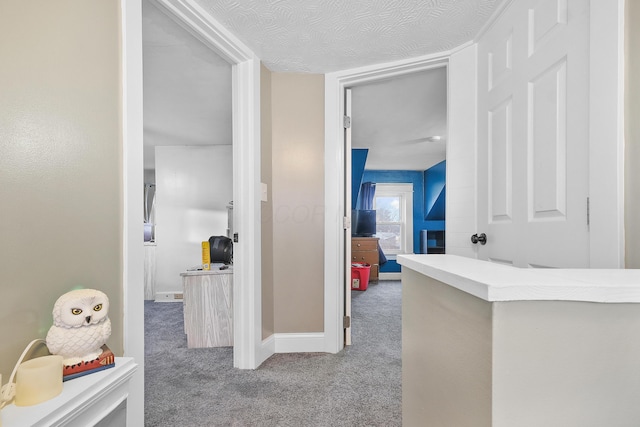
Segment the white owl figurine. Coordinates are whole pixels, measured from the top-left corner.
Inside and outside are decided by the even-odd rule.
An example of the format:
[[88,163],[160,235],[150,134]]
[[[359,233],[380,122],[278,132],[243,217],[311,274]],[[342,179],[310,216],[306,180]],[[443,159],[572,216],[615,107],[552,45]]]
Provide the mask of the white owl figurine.
[[53,324],[49,330],[45,341],[51,354],[62,355],[64,365],[69,366],[83,362],[87,362],[97,359],[102,352],[101,347],[105,344],[111,333],[111,323],[108,317],[109,299],[103,292],[93,289],[79,289],[67,293],[60,296],[54,305],[53,312]]

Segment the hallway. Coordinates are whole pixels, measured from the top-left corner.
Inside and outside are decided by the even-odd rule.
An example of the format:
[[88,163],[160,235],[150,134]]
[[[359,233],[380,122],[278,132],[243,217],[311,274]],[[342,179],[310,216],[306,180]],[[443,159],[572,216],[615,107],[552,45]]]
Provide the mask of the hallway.
[[145,426],[194,426],[401,426],[401,281],[383,281],[370,284],[367,291],[352,293],[353,345],[336,355],[318,353],[276,354],[254,371],[232,369],[232,348],[187,349],[182,320],[182,304],[145,302]]

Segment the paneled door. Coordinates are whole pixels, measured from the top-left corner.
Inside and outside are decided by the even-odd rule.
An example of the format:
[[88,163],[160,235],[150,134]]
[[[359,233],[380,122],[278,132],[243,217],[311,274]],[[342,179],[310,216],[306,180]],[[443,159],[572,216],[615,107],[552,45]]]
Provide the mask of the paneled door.
[[519,0],[512,2],[495,24],[483,35],[478,45],[478,233],[486,233],[486,244],[477,243],[479,258],[521,267],[589,267],[588,193],[589,137],[589,0]]

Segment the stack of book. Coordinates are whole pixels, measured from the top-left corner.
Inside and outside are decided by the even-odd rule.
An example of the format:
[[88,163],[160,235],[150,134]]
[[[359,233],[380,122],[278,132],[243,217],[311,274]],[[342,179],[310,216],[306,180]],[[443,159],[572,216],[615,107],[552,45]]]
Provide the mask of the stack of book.
[[115,356],[106,344],[101,347],[103,351],[98,358],[88,362],[83,362],[73,365],[65,365],[63,368],[63,381],[65,381],[83,376],[106,369],[111,368],[115,366]]

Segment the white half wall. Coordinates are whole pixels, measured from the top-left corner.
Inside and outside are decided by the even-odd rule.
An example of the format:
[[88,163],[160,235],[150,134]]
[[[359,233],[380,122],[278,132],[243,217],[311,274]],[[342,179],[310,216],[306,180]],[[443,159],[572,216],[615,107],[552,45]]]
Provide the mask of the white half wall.
[[193,266],[201,264],[201,243],[215,235],[226,235],[227,223],[227,206],[233,197],[232,182],[232,145],[219,145],[217,146],[184,146],[156,147],[156,227],[157,261],[156,295],[178,292],[182,292],[180,273]]

